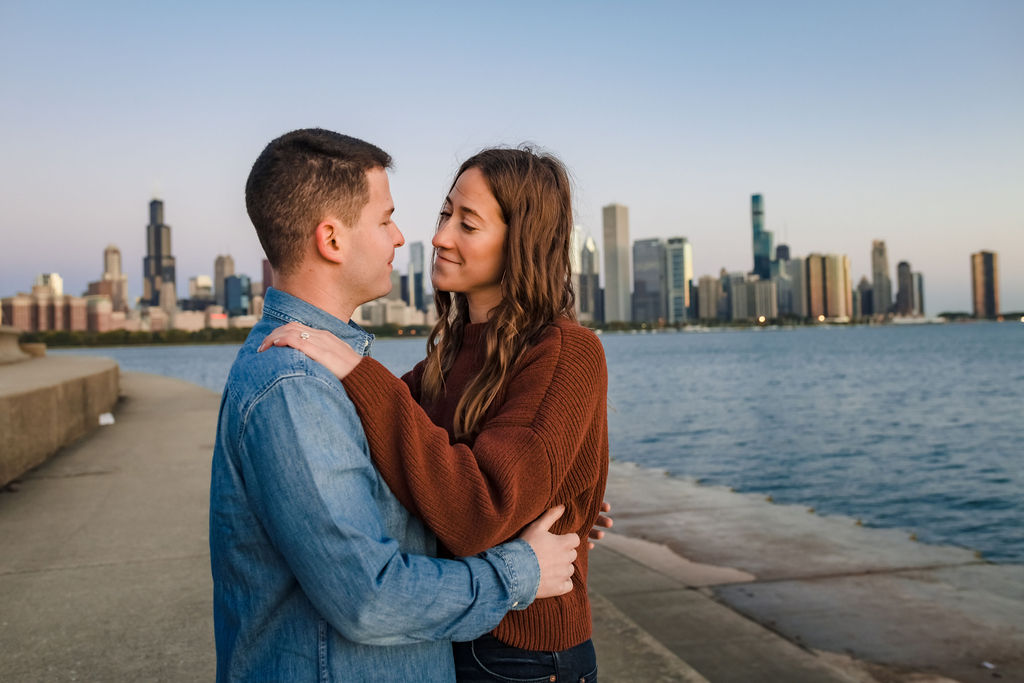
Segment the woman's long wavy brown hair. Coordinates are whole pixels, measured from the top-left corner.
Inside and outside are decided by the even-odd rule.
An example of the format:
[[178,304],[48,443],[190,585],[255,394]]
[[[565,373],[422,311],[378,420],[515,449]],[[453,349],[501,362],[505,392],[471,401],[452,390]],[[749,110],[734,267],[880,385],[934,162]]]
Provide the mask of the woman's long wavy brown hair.
[[[502,301],[490,313],[484,337],[486,359],[482,368],[460,397],[454,415],[454,430],[457,438],[474,435],[480,428],[489,408],[499,399],[516,361],[527,348],[538,341],[543,331],[559,317],[574,319],[574,292],[570,270],[570,250],[573,216],[569,176],[563,164],[554,156],[524,147],[486,149],[465,161],[459,169],[452,184],[468,169],[477,167],[481,171],[498,203],[507,228],[504,255],[505,266],[501,284]],[[465,325],[469,324],[469,308],[465,294],[439,291],[434,294],[438,320],[428,339],[426,363],[421,386],[423,396],[428,400],[437,400],[444,392],[444,379],[460,351]]]

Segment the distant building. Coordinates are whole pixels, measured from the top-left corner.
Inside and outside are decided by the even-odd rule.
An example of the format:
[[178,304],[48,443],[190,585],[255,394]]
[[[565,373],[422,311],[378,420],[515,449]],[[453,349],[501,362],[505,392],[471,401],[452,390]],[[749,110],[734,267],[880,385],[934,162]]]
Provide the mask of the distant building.
[[667,240],[666,245],[667,323],[674,324],[687,320],[692,309],[691,292],[693,278],[692,249],[691,245],[685,237],[672,237]]
[[386,297],[395,300],[404,301],[402,294],[402,287],[403,277],[398,270],[393,269],[390,274],[390,280],[391,288]]
[[583,241],[580,251],[580,266],[577,290],[577,299],[579,310],[579,320],[585,322],[604,322],[598,314],[599,276],[598,269],[599,257],[596,244],[592,237],[587,236]]
[[581,316],[582,312],[581,308],[582,304],[580,296],[580,275],[582,267],[582,250],[585,237],[583,228],[581,226],[574,224],[571,231],[570,238],[569,255],[570,277],[573,286],[574,294],[574,310],[577,320],[582,320]]
[[724,298],[720,301],[719,314],[720,318],[731,321],[745,321],[750,319],[750,305],[747,286],[748,274],[744,272],[737,272],[729,273],[723,272],[720,279]]
[[56,273],[45,273],[39,275],[35,280],[34,287],[42,287],[47,289],[52,296],[63,296],[63,281],[60,275]]
[[777,255],[785,254],[787,258],[777,258],[771,265],[771,281],[775,283],[777,299],[777,315],[785,317],[796,317],[802,319],[808,317],[807,302],[807,281],[805,260],[801,258],[792,259],[788,258],[788,248],[782,253],[783,245],[780,245]]
[[971,271],[973,314],[975,318],[994,318],[998,316],[1000,311],[999,298],[998,271],[998,260],[996,252],[980,251],[971,255]]
[[123,312],[129,309],[127,298],[127,277],[122,271],[120,250],[114,245],[109,245],[104,249],[103,262],[103,272],[100,280],[88,284],[87,295],[104,295],[110,298],[113,310]]
[[923,275],[919,272],[914,272],[913,274],[914,310],[914,314],[922,317],[925,315],[924,302]]
[[189,279],[189,299],[208,301],[213,301],[213,281],[211,277],[207,275],[199,275]]
[[634,275],[633,294],[633,322],[648,322],[656,324],[667,319],[666,292],[666,245],[660,238],[636,240],[633,244],[633,271]]
[[414,308],[421,311],[425,310],[424,287],[424,246],[423,242],[416,241],[409,245],[410,252],[408,272],[409,270],[410,293],[411,299],[409,303]]
[[872,283],[868,280],[866,276],[863,276],[857,287],[856,292],[858,299],[858,303],[854,308],[854,318],[868,318],[872,316],[874,312],[873,305],[873,294]]
[[111,319],[113,311],[113,307],[110,298],[105,295],[85,296],[86,307],[87,325],[87,330],[91,332],[102,333],[112,330],[112,323]]
[[631,319],[630,272],[630,252],[628,207],[617,204],[611,204],[603,207],[603,238],[605,254],[604,285],[604,309],[606,322],[623,322]]
[[[143,261],[143,290],[142,303],[152,306],[160,306],[165,283],[175,287],[175,259],[172,254],[170,226],[164,224],[163,201],[154,198],[149,204],[149,223],[146,228],[147,238],[147,251]],[[163,305],[167,306],[165,295]]]
[[218,255],[215,260],[214,269],[214,282],[215,298],[216,304],[222,307],[226,307],[226,279],[233,274],[235,268],[233,258],[229,255]]
[[[35,281],[30,294],[22,293],[0,299],[0,316],[6,325],[28,332],[53,331],[84,331],[88,329],[86,298],[63,295],[63,282],[56,273],[41,275]],[[109,297],[97,297],[103,299],[109,303]]]
[[206,308],[204,312],[204,323],[205,327],[215,329],[228,329],[228,315],[222,306],[215,304]]
[[875,239],[872,243],[872,252],[871,256],[872,270],[872,309],[875,317],[883,317],[889,313],[892,307],[892,287],[885,241]]
[[226,309],[230,317],[248,315],[250,311],[250,281],[249,277],[243,274],[228,276],[225,280],[225,291]]
[[756,194],[751,196],[752,239],[753,251],[753,273],[764,280],[770,280],[770,265],[773,249],[773,237],[772,233],[764,229],[764,204],[762,195]]
[[825,257],[820,254],[812,253],[806,257],[806,273],[808,317],[814,320],[822,320],[826,318],[825,271]]
[[719,318],[719,312],[720,300],[723,299],[723,293],[721,280],[713,276],[707,275],[699,278],[698,289],[697,288],[698,295],[697,318],[704,320],[713,320]]
[[916,310],[916,306],[914,296],[914,289],[913,276],[909,262],[905,261],[900,261],[897,266],[897,283],[898,287],[894,311],[896,315],[905,316],[910,316],[914,314]]
[[852,315],[852,289],[849,258],[845,255],[829,254],[824,257],[825,299],[826,304],[825,317],[833,319],[849,319]]

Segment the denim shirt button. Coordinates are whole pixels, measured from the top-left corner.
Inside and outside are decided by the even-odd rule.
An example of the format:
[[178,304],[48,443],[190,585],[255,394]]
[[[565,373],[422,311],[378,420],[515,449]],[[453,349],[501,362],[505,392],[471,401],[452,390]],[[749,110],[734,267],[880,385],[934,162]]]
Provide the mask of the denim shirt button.
[[519,602],[520,601],[516,601],[512,603],[511,607],[514,608],[518,606]]

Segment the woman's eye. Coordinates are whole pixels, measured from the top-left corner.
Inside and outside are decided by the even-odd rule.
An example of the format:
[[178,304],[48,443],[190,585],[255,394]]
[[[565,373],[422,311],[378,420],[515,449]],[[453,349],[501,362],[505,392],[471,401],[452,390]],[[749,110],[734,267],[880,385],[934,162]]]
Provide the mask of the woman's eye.
[[473,232],[477,230],[478,229],[466,223],[462,223],[462,228],[467,232]]

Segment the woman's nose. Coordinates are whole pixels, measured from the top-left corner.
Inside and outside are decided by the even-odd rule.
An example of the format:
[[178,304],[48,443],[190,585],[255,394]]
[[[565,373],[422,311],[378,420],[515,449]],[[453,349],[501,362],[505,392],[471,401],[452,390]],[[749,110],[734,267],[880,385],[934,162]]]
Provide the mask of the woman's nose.
[[436,248],[451,248],[452,245],[450,237],[451,233],[449,227],[451,222],[450,220],[439,226],[432,239],[432,245]]

